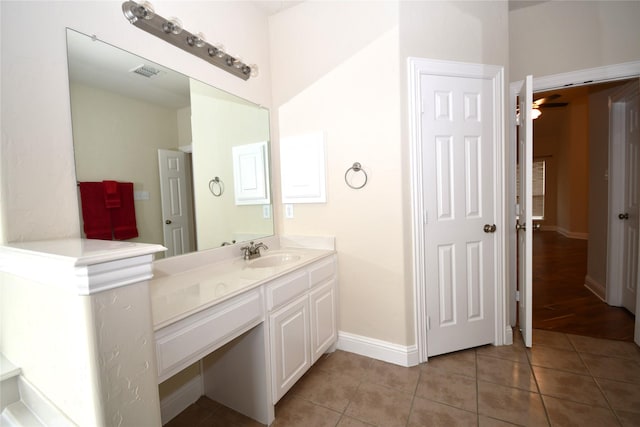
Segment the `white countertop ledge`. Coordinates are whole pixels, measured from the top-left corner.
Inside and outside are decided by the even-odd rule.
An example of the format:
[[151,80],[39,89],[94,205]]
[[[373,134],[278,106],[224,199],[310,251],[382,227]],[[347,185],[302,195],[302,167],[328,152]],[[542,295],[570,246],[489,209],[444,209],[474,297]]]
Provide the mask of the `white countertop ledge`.
[[189,269],[168,274],[156,268],[154,277],[150,282],[151,304],[154,330],[160,329],[185,318],[191,315],[258,287],[270,281],[335,253],[334,249],[314,249],[299,247],[282,247],[263,251],[263,257],[279,254],[294,254],[301,257],[297,260],[273,267],[251,268],[250,264],[260,257],[248,262],[241,257],[231,258]]
[[167,250],[162,245],[75,238],[11,243],[0,247],[0,270],[18,276],[34,280],[44,284],[54,285],[80,295],[89,295],[152,278],[153,254]]

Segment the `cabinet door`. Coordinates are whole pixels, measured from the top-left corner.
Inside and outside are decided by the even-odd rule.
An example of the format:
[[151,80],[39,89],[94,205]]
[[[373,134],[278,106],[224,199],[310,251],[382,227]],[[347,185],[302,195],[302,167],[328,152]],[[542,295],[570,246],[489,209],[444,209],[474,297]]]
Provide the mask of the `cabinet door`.
[[310,355],[309,318],[309,304],[307,294],[270,315],[270,332],[273,385],[273,403],[275,404],[295,383],[306,371],[311,366]]
[[320,357],[337,339],[335,292],[335,278],[312,290],[310,294],[311,334],[311,342],[312,364],[316,362]]

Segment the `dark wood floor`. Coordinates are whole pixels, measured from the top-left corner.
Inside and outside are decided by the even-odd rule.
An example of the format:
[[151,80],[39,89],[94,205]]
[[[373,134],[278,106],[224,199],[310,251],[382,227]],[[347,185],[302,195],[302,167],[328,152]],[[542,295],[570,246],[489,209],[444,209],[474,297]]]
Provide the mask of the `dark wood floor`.
[[587,269],[587,240],[567,238],[558,233],[550,231],[534,232],[533,247],[533,328],[618,340],[633,341],[635,317],[625,309],[607,305],[584,286]]

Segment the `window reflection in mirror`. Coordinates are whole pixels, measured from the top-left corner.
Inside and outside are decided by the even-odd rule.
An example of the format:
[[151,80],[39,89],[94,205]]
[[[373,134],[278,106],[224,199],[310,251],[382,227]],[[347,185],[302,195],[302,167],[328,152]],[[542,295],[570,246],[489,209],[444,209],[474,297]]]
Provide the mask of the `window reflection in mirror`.
[[[131,241],[161,244],[169,248],[166,256],[219,247],[224,244],[256,239],[273,235],[269,181],[269,123],[268,110],[167,68],[72,30],[67,29],[67,36],[71,107],[77,182],[133,182],[136,222],[139,236]],[[264,164],[246,168],[260,173],[243,175],[243,186],[262,185],[264,197],[240,204],[236,203],[234,177],[234,147],[265,143]]]

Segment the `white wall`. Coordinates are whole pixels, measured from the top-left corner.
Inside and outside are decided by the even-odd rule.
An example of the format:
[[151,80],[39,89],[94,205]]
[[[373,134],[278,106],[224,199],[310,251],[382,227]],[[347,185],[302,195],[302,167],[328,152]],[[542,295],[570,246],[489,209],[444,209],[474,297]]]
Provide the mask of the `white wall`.
[[92,374],[95,355],[93,351],[94,343],[90,342],[91,314],[90,300],[57,287],[43,284],[2,273],[3,281],[0,294],[4,303],[0,311],[0,335],[3,354],[14,363],[21,367],[23,375],[72,420],[79,425],[100,425],[102,409],[98,396],[99,382]]
[[[262,205],[237,205],[235,201],[234,168],[232,150],[234,146],[263,142],[269,142],[269,111],[240,101],[236,98],[196,81],[191,81],[191,124],[194,159],[193,165],[194,181],[196,235],[199,248],[213,248],[220,247],[224,241],[230,242],[240,235],[263,236],[273,235],[274,230],[272,217],[264,218]],[[213,196],[209,188],[209,183],[216,175],[223,182],[224,192],[218,197]]]
[[515,10],[509,13],[509,54],[511,81],[522,80],[525,75],[544,76],[614,64],[637,61],[640,57],[640,3],[636,1],[549,1]]
[[[507,61],[507,8],[504,2],[307,2],[270,18],[272,51],[274,112],[278,117],[280,137],[312,131],[325,131],[327,146],[327,204],[295,205],[295,219],[280,219],[282,231],[294,234],[335,234],[339,258],[340,304],[340,331],[403,345],[415,344],[411,255],[410,195],[409,190],[406,77],[408,56],[505,65]],[[344,183],[344,172],[356,161],[360,162],[370,178],[363,190],[352,190]]]
[[[270,18],[270,35],[272,46],[274,113],[277,117],[280,138],[318,131],[325,133],[327,170],[327,204],[295,204],[293,219],[278,219],[285,234],[335,235],[338,257],[340,292],[339,330],[401,344],[412,342],[405,319],[412,308],[407,303],[409,289],[403,265],[404,258],[402,210],[399,81],[401,69],[398,63],[398,5],[394,2],[306,2]],[[368,184],[360,190],[349,189],[344,180],[345,171],[358,161],[369,176]]]

